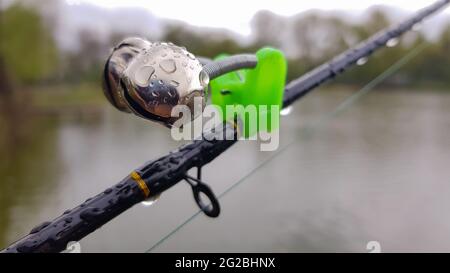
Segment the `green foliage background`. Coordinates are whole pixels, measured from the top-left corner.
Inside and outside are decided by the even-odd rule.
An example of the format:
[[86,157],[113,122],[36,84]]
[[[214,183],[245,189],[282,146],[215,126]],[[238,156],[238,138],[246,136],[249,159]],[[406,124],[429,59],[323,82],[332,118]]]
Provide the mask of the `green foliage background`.
[[0,54],[10,74],[15,80],[27,84],[36,82],[49,77],[54,73],[58,63],[58,51],[51,33],[44,23],[40,15],[35,11],[29,8],[16,4],[1,12],[1,35]]

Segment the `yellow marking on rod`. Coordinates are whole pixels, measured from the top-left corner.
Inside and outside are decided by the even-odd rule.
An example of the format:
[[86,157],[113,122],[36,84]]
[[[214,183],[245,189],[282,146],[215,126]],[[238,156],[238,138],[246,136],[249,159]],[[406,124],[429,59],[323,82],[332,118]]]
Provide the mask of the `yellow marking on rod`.
[[145,182],[141,177],[136,171],[133,171],[131,174],[131,178],[138,184],[139,188],[143,191],[145,198],[149,197],[150,193],[150,191]]

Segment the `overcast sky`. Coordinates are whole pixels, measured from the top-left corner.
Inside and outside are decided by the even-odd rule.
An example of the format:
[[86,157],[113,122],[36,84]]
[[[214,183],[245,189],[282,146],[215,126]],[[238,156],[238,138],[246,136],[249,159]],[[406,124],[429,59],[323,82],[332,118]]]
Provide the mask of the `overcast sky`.
[[[277,14],[289,16],[310,9],[316,9],[329,10],[336,9],[359,12],[373,5],[388,5],[400,8],[407,11],[414,11],[431,3],[435,0],[312,0],[308,1],[300,0],[224,0],[220,1],[208,0],[80,0],[65,0],[70,4],[76,4],[84,2],[108,8],[123,7],[142,7],[148,9],[155,15],[159,17],[163,17],[185,21],[194,25],[226,28],[230,29],[238,33],[246,35],[250,32],[249,22],[252,17],[258,10],[265,9],[270,10]],[[450,13],[450,7],[445,12]]]

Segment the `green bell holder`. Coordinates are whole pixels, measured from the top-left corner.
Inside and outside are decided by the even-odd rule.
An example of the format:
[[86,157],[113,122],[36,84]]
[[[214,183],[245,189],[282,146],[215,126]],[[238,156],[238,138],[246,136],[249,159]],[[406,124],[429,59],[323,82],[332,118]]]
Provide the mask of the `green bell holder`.
[[[243,123],[241,135],[246,138],[252,137],[257,133],[263,131],[270,132],[279,128],[279,118],[282,105],[287,69],[287,63],[283,53],[279,50],[266,47],[257,51],[256,56],[258,61],[257,66],[253,69],[244,69],[225,74],[211,81],[210,85],[211,99],[212,104],[219,108],[223,121],[233,121],[238,116]],[[252,115],[245,111],[246,107],[252,105],[256,107],[256,115]],[[226,54],[222,54],[215,59],[218,60],[225,58]],[[234,111],[229,111],[230,106],[235,106]],[[251,126],[251,124],[256,124],[256,126]]]

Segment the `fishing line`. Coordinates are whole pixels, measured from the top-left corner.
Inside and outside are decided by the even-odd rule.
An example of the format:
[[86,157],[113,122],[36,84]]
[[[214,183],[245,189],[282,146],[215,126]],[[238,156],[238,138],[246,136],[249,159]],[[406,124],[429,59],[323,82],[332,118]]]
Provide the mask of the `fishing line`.
[[[332,111],[324,115],[311,125],[305,128],[305,134],[309,134],[322,125],[326,125],[328,121],[335,117],[348,108],[362,97],[374,89],[378,85],[396,72],[423,51],[429,44],[424,42],[410,51],[399,60],[389,67],[376,77],[356,92],[347,98],[342,102]],[[217,196],[219,200],[245,181],[251,176],[285,151],[293,144],[297,141],[296,137],[287,144],[258,165],[253,169]],[[149,248],[146,252],[147,253],[151,252],[175,234],[203,212],[199,210],[162,238]]]

